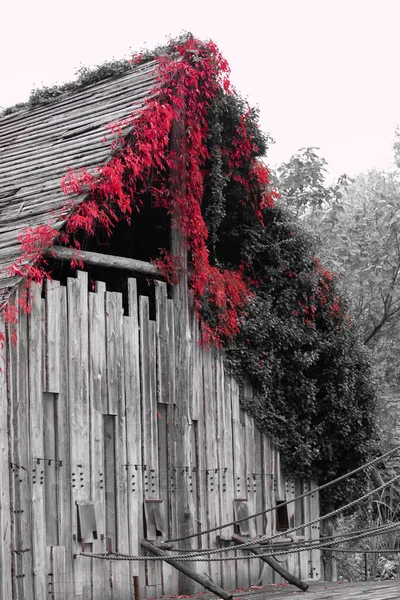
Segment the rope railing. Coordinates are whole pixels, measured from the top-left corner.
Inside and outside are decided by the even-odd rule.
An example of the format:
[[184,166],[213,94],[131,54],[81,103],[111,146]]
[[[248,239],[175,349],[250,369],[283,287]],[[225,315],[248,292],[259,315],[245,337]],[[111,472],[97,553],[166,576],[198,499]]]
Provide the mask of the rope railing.
[[[316,493],[328,488],[370,467],[397,452],[400,451],[400,446],[396,446],[395,448],[366,463],[355,469],[343,475],[312,490],[310,490],[292,499],[286,501],[279,504],[279,508],[283,507]],[[196,533],[167,540],[165,541],[168,543],[178,542],[205,535],[237,524],[269,513],[277,509],[277,506],[273,506],[248,516],[201,531]]]
[[[282,532],[271,536],[266,535],[250,541],[230,547],[203,550],[175,555],[168,555],[168,560],[191,561],[210,561],[223,562],[229,560],[242,560],[241,556],[210,558],[211,555],[226,553],[231,550],[245,550],[259,544],[264,540],[269,542],[282,536]],[[400,474],[399,474],[384,484],[347,504],[331,512],[285,531],[286,536],[300,529],[332,517],[360,503],[400,479]],[[93,558],[103,558],[107,560],[130,560],[134,561],[151,560],[165,560],[165,557],[151,556],[152,557],[133,556],[122,554],[94,554],[85,552],[81,552],[76,556],[85,556]],[[333,542],[330,539],[325,542],[315,541],[315,545],[302,543],[304,545],[296,547],[296,552],[306,551],[311,549],[331,547]],[[255,556],[259,558],[293,552],[293,548],[284,552],[280,550],[272,549],[261,554]],[[396,530],[400,528],[400,522],[386,526],[377,528],[376,535],[386,532]],[[365,537],[371,537],[371,532],[367,533],[365,533],[350,536],[340,542],[347,541],[351,541]]]
[[[282,549],[271,549],[257,555],[247,554],[228,557],[227,556],[210,558],[207,554],[212,554],[212,550],[207,552],[203,552],[192,556],[184,555],[178,556],[168,555],[167,560],[178,560],[182,562],[220,562],[237,561],[257,559],[276,556],[293,553],[293,549],[284,548]],[[94,559],[130,561],[166,561],[166,556],[145,556],[141,555],[135,556],[121,553],[103,554],[97,554],[86,552],[80,552],[77,556],[89,557]],[[332,549],[332,541],[324,542],[314,541],[316,543],[300,545],[295,549],[296,553],[319,549]],[[382,531],[392,531],[400,529],[400,523],[386,527],[381,528],[374,534],[366,534],[350,536],[345,540],[338,541],[337,543],[347,542],[368,537],[373,537],[382,533]],[[378,553],[381,551],[371,551],[364,549],[348,549],[349,552],[372,553]],[[400,549],[393,549],[393,552],[400,553]],[[233,547],[236,549],[241,545]]]

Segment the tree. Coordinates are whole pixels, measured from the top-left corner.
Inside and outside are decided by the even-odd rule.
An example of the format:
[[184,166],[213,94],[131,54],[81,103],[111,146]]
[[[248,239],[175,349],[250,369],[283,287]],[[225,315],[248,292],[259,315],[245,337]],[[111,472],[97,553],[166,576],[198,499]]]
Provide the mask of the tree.
[[[301,211],[303,219],[318,239],[322,260],[340,276],[342,288],[350,301],[350,315],[362,332],[364,343],[374,349],[382,372],[389,378],[397,377],[400,368],[397,363],[400,303],[400,181],[398,173],[372,170],[352,180],[344,176],[333,186],[326,185],[324,179],[326,162],[317,155],[313,149],[306,149],[293,157],[278,170],[279,189],[284,203],[297,212]],[[310,202],[304,192],[305,186],[309,186]]]

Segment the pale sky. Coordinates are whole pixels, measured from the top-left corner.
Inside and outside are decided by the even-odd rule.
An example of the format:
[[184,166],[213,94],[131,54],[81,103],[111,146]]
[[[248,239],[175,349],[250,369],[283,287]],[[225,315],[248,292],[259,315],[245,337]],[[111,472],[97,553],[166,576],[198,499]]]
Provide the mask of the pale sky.
[[270,149],[267,160],[271,166],[290,157],[298,148],[316,145],[328,162],[332,177],[345,172],[352,175],[372,167],[387,168],[392,160],[393,130],[400,121],[399,47],[400,0],[172,0],[111,0],[69,0],[63,3],[52,0],[20,0],[4,2],[1,10],[0,63],[0,105],[4,107],[27,99],[32,88],[70,81],[81,65],[94,66],[107,59],[129,57],[132,51],[165,42],[168,35],[176,36],[188,30],[198,37],[215,41],[231,65],[233,84],[254,105],[258,105],[261,112],[261,127],[276,139],[276,144]]

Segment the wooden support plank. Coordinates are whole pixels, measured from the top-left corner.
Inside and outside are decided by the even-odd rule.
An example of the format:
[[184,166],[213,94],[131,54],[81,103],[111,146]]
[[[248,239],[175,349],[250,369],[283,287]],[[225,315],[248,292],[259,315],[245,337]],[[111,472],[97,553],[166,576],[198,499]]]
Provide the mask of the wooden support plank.
[[233,597],[231,593],[227,592],[209,579],[198,573],[184,563],[169,559],[167,553],[145,540],[142,540],[142,546],[157,556],[165,557],[165,561],[172,565],[181,572],[185,574],[185,576],[194,580],[201,584],[205,588],[225,600],[231,600]]
[[60,368],[60,312],[59,308],[60,302],[60,282],[47,280],[45,285],[46,287],[46,319],[45,323],[46,327],[46,344],[45,348],[46,358],[46,383],[44,391],[54,393],[59,393],[60,389],[60,376],[59,372]]
[[[95,503],[97,524],[97,540],[93,540],[93,552],[98,553],[105,552],[107,547],[105,519],[105,487],[103,414],[107,414],[107,372],[106,349],[105,304],[105,294],[106,290],[104,282],[96,282],[96,293],[89,292],[89,347],[90,351],[89,368],[89,392],[91,435],[91,497]],[[111,598],[110,578],[111,574],[111,565],[106,561],[93,561],[92,568],[93,585],[92,589],[93,597],[101,596],[106,600]]]
[[[269,436],[262,434],[262,468],[264,504],[265,510],[275,505],[274,482],[272,476],[272,442]],[[265,535],[272,536],[275,531],[275,511],[271,511],[266,514],[264,519],[265,527]],[[266,565],[263,571],[262,584],[264,585],[273,583],[273,571],[270,566]]]
[[[18,534],[15,545],[17,549],[32,548],[31,525],[30,515],[31,479],[33,465],[29,447],[29,403],[28,380],[28,318],[20,309],[17,328],[15,373],[16,379],[16,393],[13,398],[14,438],[14,451],[13,462],[16,462],[14,476],[16,483],[15,487],[16,491],[14,502],[15,510],[22,511],[15,514],[15,529]],[[18,579],[19,599],[33,600],[32,559],[32,551],[17,555],[16,573],[25,575]]]
[[37,459],[44,459],[43,435],[42,370],[42,329],[45,316],[42,312],[41,285],[37,284],[31,284],[31,297],[32,311],[29,316],[28,322],[29,340],[29,396],[30,404],[29,408],[30,420],[30,440],[31,454],[36,476],[32,480],[31,514],[32,518],[32,545],[33,579],[34,597],[39,598],[46,597],[47,592],[46,585],[46,558],[45,554],[46,544],[46,534],[44,512],[44,471],[43,460],[37,463]]
[[[164,503],[166,517],[168,524],[169,538],[172,531],[172,506],[175,496],[171,493],[171,489],[175,489],[171,484],[171,476],[174,472],[174,481],[176,485],[174,466],[170,442],[173,431],[171,427],[172,411],[161,407],[166,403],[172,406],[175,399],[173,387],[174,377],[170,376],[175,371],[174,356],[174,349],[172,345],[174,341],[174,335],[170,328],[173,323],[169,315],[169,302],[167,294],[167,285],[163,282],[155,281],[156,325],[157,371],[157,400],[159,404],[158,415],[159,460],[160,496]],[[176,590],[178,583],[178,572],[167,563],[162,563],[163,595],[173,594]]]
[[[219,468],[216,438],[217,434],[216,423],[217,425],[217,414],[215,384],[215,362],[213,353],[211,349],[205,349],[203,356],[204,398],[205,435],[206,449],[206,500],[208,515],[207,528],[214,528],[220,524],[220,520],[218,468]],[[208,565],[209,575],[214,582],[221,582],[221,563],[210,561]],[[217,547],[217,532],[213,532],[207,535],[207,548],[213,548]],[[206,563],[204,563],[204,571],[206,567]]]
[[175,353],[176,353],[175,336],[175,318],[174,301],[169,299],[167,301],[167,313],[169,333],[169,373],[168,380],[169,378],[170,396],[171,402],[175,404],[176,402],[176,374],[175,370],[176,366]]
[[[260,560],[266,563],[270,566],[283,578],[291,584],[294,585],[303,591],[307,591],[309,585],[301,581],[295,576],[290,573],[285,569],[281,565],[281,564],[271,557],[260,556]],[[245,543],[248,541],[245,537],[235,534],[232,537],[235,542],[239,544]],[[256,555],[260,555],[263,551],[253,547],[248,547],[247,551],[252,553]]]
[[[77,504],[82,501],[87,502],[90,498],[91,463],[90,450],[89,387],[88,375],[89,369],[88,324],[88,291],[87,272],[77,272],[77,279],[68,278],[67,283],[68,313],[68,376],[70,431],[71,502],[72,533],[75,537],[73,544],[73,552],[77,554],[80,550],[77,516]],[[91,575],[86,571],[88,562],[74,560],[75,596],[83,596],[86,590],[91,588]]]
[[64,247],[52,246],[51,249],[44,253],[45,257],[69,261],[73,258],[79,258],[83,263],[97,266],[101,266],[109,268],[116,268],[139,273],[155,278],[165,279],[158,268],[150,263],[134,259],[80,250],[78,251],[74,249]]
[[[244,431],[241,422],[241,412],[239,400],[239,387],[236,381],[232,378],[232,387],[231,391],[232,405],[232,425],[233,447],[234,486],[234,499],[240,499],[247,500],[247,494],[245,468],[245,459],[243,449],[245,445]],[[245,587],[249,585],[249,575],[247,562],[236,561],[236,587],[241,588]]]
[[123,400],[123,379],[122,375],[123,361],[122,326],[123,315],[122,298],[122,294],[114,292],[106,292],[105,298],[106,300],[106,328],[107,350],[107,370],[108,414],[117,415],[119,406]]
[[[298,577],[299,575],[299,557],[297,553],[294,553],[287,555],[286,565],[288,571]],[[295,499],[295,481],[293,477],[287,477],[284,479],[285,485],[285,499],[286,501]],[[289,526],[290,529],[295,526],[295,506],[294,502],[290,502],[287,506],[287,510]],[[295,533],[291,536],[295,540],[297,540],[297,533]]]
[[59,545],[65,548],[65,567],[66,573],[62,579],[68,582],[63,588],[64,600],[73,600],[73,561],[71,525],[71,518],[73,514],[71,503],[71,465],[70,440],[69,391],[68,344],[67,290],[63,285],[59,291],[59,309],[60,317],[59,321],[60,333],[59,342],[60,346],[59,355],[59,389],[57,411],[58,431],[57,429],[58,441],[59,475],[59,494],[58,498],[59,518]]
[[[143,462],[145,466],[143,473],[144,500],[159,499],[159,477],[158,454],[157,411],[156,382],[156,369],[155,358],[156,354],[155,339],[155,323],[149,319],[149,301],[147,297],[139,296],[139,305],[141,377],[142,411]],[[156,596],[162,593],[162,565],[153,561],[146,564],[146,580],[147,586],[151,586],[151,592]]]
[[203,399],[203,388],[202,365],[202,357],[201,334],[198,318],[194,310],[192,313],[192,323],[191,325],[193,345],[192,354],[192,382],[193,388],[191,396],[191,418],[197,420],[202,418],[201,408]]
[[52,567],[51,571],[52,575],[52,590],[54,600],[65,600],[66,594],[69,595],[67,590],[71,587],[67,582],[65,554],[65,546],[53,546],[51,549],[51,553]]
[[[126,414],[128,480],[128,514],[129,550],[131,555],[138,555],[141,549],[140,540],[143,536],[143,473],[141,408],[139,330],[137,287],[135,279],[128,279],[128,298],[129,316],[124,318],[124,381]],[[130,563],[130,575],[139,577],[141,597],[145,596],[145,565],[143,561],[138,563]]]
[[[313,575],[313,579],[317,580],[321,579],[322,574],[321,571],[321,549],[313,549],[311,552],[312,569]],[[319,515],[319,492],[315,491],[310,497],[310,520],[316,519]],[[320,522],[311,525],[311,540],[319,540],[320,536]],[[316,480],[310,480],[310,490],[315,490],[318,486]]]
[[[301,553],[300,561],[301,577],[303,579],[308,579],[313,578],[313,574],[311,558],[311,551]],[[308,496],[301,500],[303,507],[303,522],[305,523],[310,521],[310,497]],[[301,488],[302,494],[309,492],[310,486],[309,488],[310,482],[307,480],[301,480]],[[308,527],[304,527],[304,537],[306,542],[311,539],[311,525],[306,526]]]
[[[220,464],[224,471],[220,471],[221,483],[220,489],[221,505],[221,523],[233,522],[234,518],[233,502],[234,496],[233,452],[232,425],[232,400],[231,396],[232,380],[231,376],[224,371],[224,365],[222,355],[220,358],[220,367],[222,372],[221,383],[220,407],[218,411],[220,426],[220,439],[222,443]],[[230,561],[224,563],[223,569],[223,587],[227,589],[235,589],[236,585],[236,570],[235,561]],[[234,532],[234,527],[232,525],[219,531],[222,536],[230,537]],[[231,550],[225,556],[232,557],[233,553]]]
[[[245,412],[244,415],[246,471],[246,478],[247,494],[248,510],[250,515],[255,514],[256,502],[256,491],[254,485],[253,474],[255,470],[254,458],[255,452],[254,421],[252,416]],[[251,560],[248,565],[249,571],[249,585],[256,585],[262,574],[262,569],[257,561]],[[249,519],[249,534],[251,538],[256,537],[256,523],[255,519]],[[251,398],[252,392],[250,385],[246,381],[245,386],[245,393],[248,398]]]
[[[110,294],[106,293],[106,318],[113,322],[113,342],[114,346],[112,354],[108,352],[108,373],[112,372],[117,378],[117,386],[113,385],[113,394],[110,386],[112,382],[109,377],[109,406],[113,405],[117,415],[116,420],[116,436],[115,440],[116,466],[115,476],[116,484],[116,503],[117,551],[128,554],[129,550],[128,509],[127,486],[128,478],[126,445],[127,441],[126,424],[126,412],[124,382],[124,363],[123,346],[124,348],[122,294],[116,293]],[[124,561],[112,563],[112,570],[114,578],[114,586],[113,593],[123,600],[130,597],[130,592],[126,585],[130,580],[129,562]],[[108,348],[111,349],[111,327],[107,327],[107,334]],[[114,363],[112,370],[111,367],[112,356]]]
[[[8,414],[7,374],[6,370],[7,360],[7,349],[5,344],[1,349],[0,390],[0,478],[5,484],[0,487],[0,537],[1,541],[0,546],[0,596],[3,598],[12,598],[13,592],[11,573],[11,527],[9,473],[9,452],[8,447],[9,443],[7,418]],[[6,332],[6,327],[2,313],[0,314],[0,330],[5,336]]]
[[169,362],[168,358],[171,346],[168,313],[168,304],[167,287],[166,282],[154,281],[155,292],[156,312],[156,337],[157,359],[157,399],[159,403],[164,403],[169,404],[171,401],[171,382],[170,377]]

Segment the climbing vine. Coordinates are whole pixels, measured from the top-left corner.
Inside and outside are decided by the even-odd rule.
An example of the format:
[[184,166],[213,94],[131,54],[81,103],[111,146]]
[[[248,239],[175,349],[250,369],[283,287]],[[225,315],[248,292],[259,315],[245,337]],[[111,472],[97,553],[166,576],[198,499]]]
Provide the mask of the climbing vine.
[[[66,173],[61,183],[65,198],[62,232],[57,232],[49,224],[25,231],[21,238],[21,258],[9,268],[10,275],[22,275],[27,283],[50,277],[43,252],[56,242],[75,248],[78,256],[72,266],[79,266],[80,232],[92,237],[100,229],[110,236],[120,221],[131,222],[140,211],[144,195],[151,195],[154,207],[164,209],[185,237],[189,254],[190,286],[196,312],[202,323],[204,342],[225,348],[230,367],[238,378],[245,372],[250,376],[256,392],[250,403],[243,398],[243,403],[255,416],[260,426],[280,442],[285,467],[299,474],[330,478],[361,463],[372,450],[370,441],[374,436],[374,397],[372,377],[354,328],[346,316],[346,304],[342,299],[333,274],[327,271],[313,254],[313,245],[301,228],[279,205],[277,192],[271,188],[269,172],[262,160],[270,140],[258,129],[258,115],[233,89],[229,80],[229,67],[213,42],[202,42],[188,35],[151,56],[134,56],[134,65],[150,58],[158,61],[157,93],[150,95],[141,114],[109,124],[105,137],[116,134],[112,160],[90,172],[84,169]],[[176,282],[179,260],[165,247],[155,261],[172,284]],[[17,313],[9,306],[7,319],[12,322]],[[85,194],[84,202],[75,204],[75,197]],[[25,301],[25,310],[29,310],[29,301]]]

